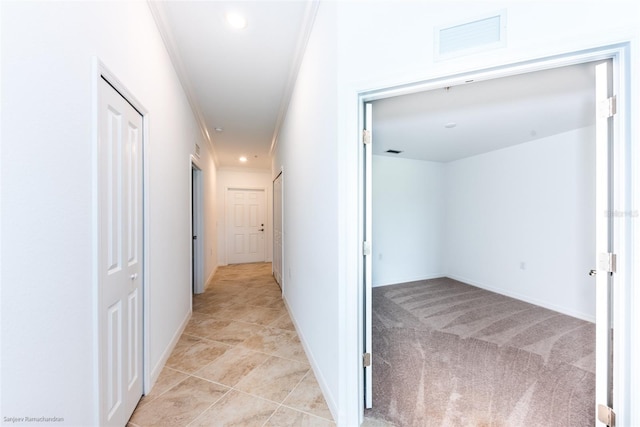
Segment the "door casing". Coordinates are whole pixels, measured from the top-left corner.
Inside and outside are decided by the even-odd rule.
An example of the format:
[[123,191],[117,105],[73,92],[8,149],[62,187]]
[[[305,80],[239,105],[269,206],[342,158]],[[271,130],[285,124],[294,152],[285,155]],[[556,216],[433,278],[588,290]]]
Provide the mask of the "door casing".
[[[420,82],[409,82],[389,87],[384,87],[358,92],[358,136],[365,127],[365,111],[367,103],[381,99],[457,85],[469,80],[480,81],[571,65],[610,59],[613,64],[613,85],[618,103],[618,114],[614,121],[614,136],[612,144],[613,172],[612,177],[613,206],[627,207],[631,172],[624,163],[630,152],[629,126],[628,121],[630,105],[629,94],[629,43],[621,43],[520,63],[514,63],[487,69],[479,69],[457,74],[444,75]],[[613,324],[625,326],[631,313],[628,303],[631,293],[632,263],[628,261],[633,248],[630,224],[614,224],[612,232],[614,242],[612,250],[618,256],[618,271],[612,279],[616,291],[612,299]],[[357,140],[358,148],[358,174],[359,178],[358,193],[358,245],[360,249],[358,273],[358,365],[365,350],[365,338],[367,334],[366,316],[365,261],[363,244],[365,240],[366,218],[365,158],[366,154],[361,138]],[[631,385],[626,373],[630,372],[631,362],[629,355],[630,345],[630,331],[624,326],[623,334],[617,333],[613,346],[613,381],[614,409],[618,414],[618,422],[623,422],[630,413],[631,407],[629,400]],[[364,420],[365,398],[365,369],[358,369],[359,394],[358,398],[360,423]]]
[[204,292],[204,248],[203,203],[203,190],[202,169],[193,154],[190,158],[191,188],[191,236],[197,236],[196,240],[192,241],[192,252],[191,256],[192,266],[192,277],[193,293],[199,294]]

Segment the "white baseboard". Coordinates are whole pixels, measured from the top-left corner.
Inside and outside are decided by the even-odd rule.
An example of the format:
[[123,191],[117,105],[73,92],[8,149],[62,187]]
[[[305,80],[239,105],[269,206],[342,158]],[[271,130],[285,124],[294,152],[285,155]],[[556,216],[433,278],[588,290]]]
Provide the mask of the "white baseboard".
[[185,329],[192,315],[192,311],[189,311],[174,335],[171,340],[169,344],[165,350],[162,354],[160,359],[150,372],[150,376],[149,389],[146,394],[151,391],[159,376],[167,361],[175,347],[177,343]]
[[387,280],[383,282],[379,283],[374,283],[371,287],[378,287],[398,284],[412,282],[417,281],[434,279],[443,277],[447,277],[445,273],[432,273],[430,274],[412,277],[399,278],[395,278],[392,280]]
[[217,271],[218,267],[218,265],[216,265],[213,269],[212,271],[205,282],[203,292],[207,292],[206,291],[212,279]]
[[593,323],[595,323],[595,316],[584,313],[571,310],[561,306],[514,292],[505,291],[504,289],[494,287],[463,277],[455,275],[442,275],[445,277],[455,280],[483,289],[503,295],[523,301],[561,313],[573,317]]
[[283,301],[296,330],[296,331],[317,381],[325,398],[327,405],[332,415],[334,420],[338,420],[338,409],[334,398],[313,356],[310,350],[305,338],[301,332],[294,316],[293,315],[285,296],[283,294]]

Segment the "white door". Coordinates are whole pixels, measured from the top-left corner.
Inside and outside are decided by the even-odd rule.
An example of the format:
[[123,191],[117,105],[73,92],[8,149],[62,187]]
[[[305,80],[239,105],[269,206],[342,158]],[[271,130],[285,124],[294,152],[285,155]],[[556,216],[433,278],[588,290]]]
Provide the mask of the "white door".
[[373,143],[372,135],[373,121],[372,104],[368,103],[365,106],[365,128],[363,133],[364,151],[365,155],[364,162],[365,177],[364,212],[365,221],[363,250],[364,274],[364,323],[365,327],[364,336],[364,353],[363,357],[365,394],[365,408],[372,408],[372,313],[372,258],[371,254],[372,242],[372,161]]
[[99,98],[98,187],[99,191],[98,208],[99,234],[98,238],[100,383],[100,424],[122,426],[126,424],[142,395],[142,264],[143,260],[142,219],[142,116],[117,92],[104,80],[100,78]]
[[612,96],[612,61],[607,61],[596,65],[596,183],[596,271],[596,410],[598,425],[614,425],[613,420],[607,421],[609,407],[615,411],[613,399],[613,373],[612,369],[613,341],[612,302],[613,283],[615,271],[615,257],[612,253],[613,247],[612,234],[612,206],[611,195],[612,169],[611,149],[613,141],[613,124],[615,109],[615,100]]
[[283,200],[282,185],[283,175],[281,172],[273,182],[273,272],[276,282],[282,287],[283,251]]
[[265,224],[264,215],[265,195],[263,190],[228,189],[227,194],[227,262],[230,264],[260,262],[265,262],[265,251],[264,244]]

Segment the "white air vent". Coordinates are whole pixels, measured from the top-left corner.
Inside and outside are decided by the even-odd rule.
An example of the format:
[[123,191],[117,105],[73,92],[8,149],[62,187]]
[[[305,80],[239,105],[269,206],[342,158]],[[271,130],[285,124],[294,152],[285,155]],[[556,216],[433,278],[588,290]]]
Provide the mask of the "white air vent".
[[443,28],[437,28],[435,37],[436,43],[436,57],[439,59],[444,59],[496,48],[505,46],[505,13],[503,13],[456,25]]
[[200,148],[199,144],[196,143],[194,149],[195,154],[199,159],[200,157]]

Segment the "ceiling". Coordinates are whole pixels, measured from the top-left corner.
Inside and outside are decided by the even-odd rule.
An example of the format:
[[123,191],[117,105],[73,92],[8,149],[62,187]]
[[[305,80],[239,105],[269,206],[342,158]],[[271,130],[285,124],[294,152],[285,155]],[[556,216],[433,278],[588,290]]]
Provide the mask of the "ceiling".
[[[270,170],[272,148],[283,119],[318,5],[318,0],[263,1],[149,1],[151,9],[204,136],[212,142],[218,167],[238,167]],[[374,154],[386,155],[388,149],[403,151],[397,157],[446,162],[499,149],[593,124],[594,120],[594,68],[591,63],[454,86],[374,101]],[[248,24],[244,30],[232,29],[225,18],[230,11],[242,13]],[[243,163],[238,160],[242,155],[248,159]],[[447,128],[452,122],[456,127]]]
[[[219,167],[242,167],[258,169],[271,169],[270,151],[287,106],[317,6],[315,1],[268,1],[149,1],[150,6],[175,67],[205,136],[212,141]],[[245,29],[233,29],[225,19],[228,12],[241,13],[248,23]],[[244,164],[238,160],[241,156],[248,158]]]
[[[580,64],[570,66],[444,88],[374,101],[373,112],[373,121],[374,154],[440,162],[449,162],[595,124],[595,64]],[[388,149],[400,150],[402,154],[387,154]]]

